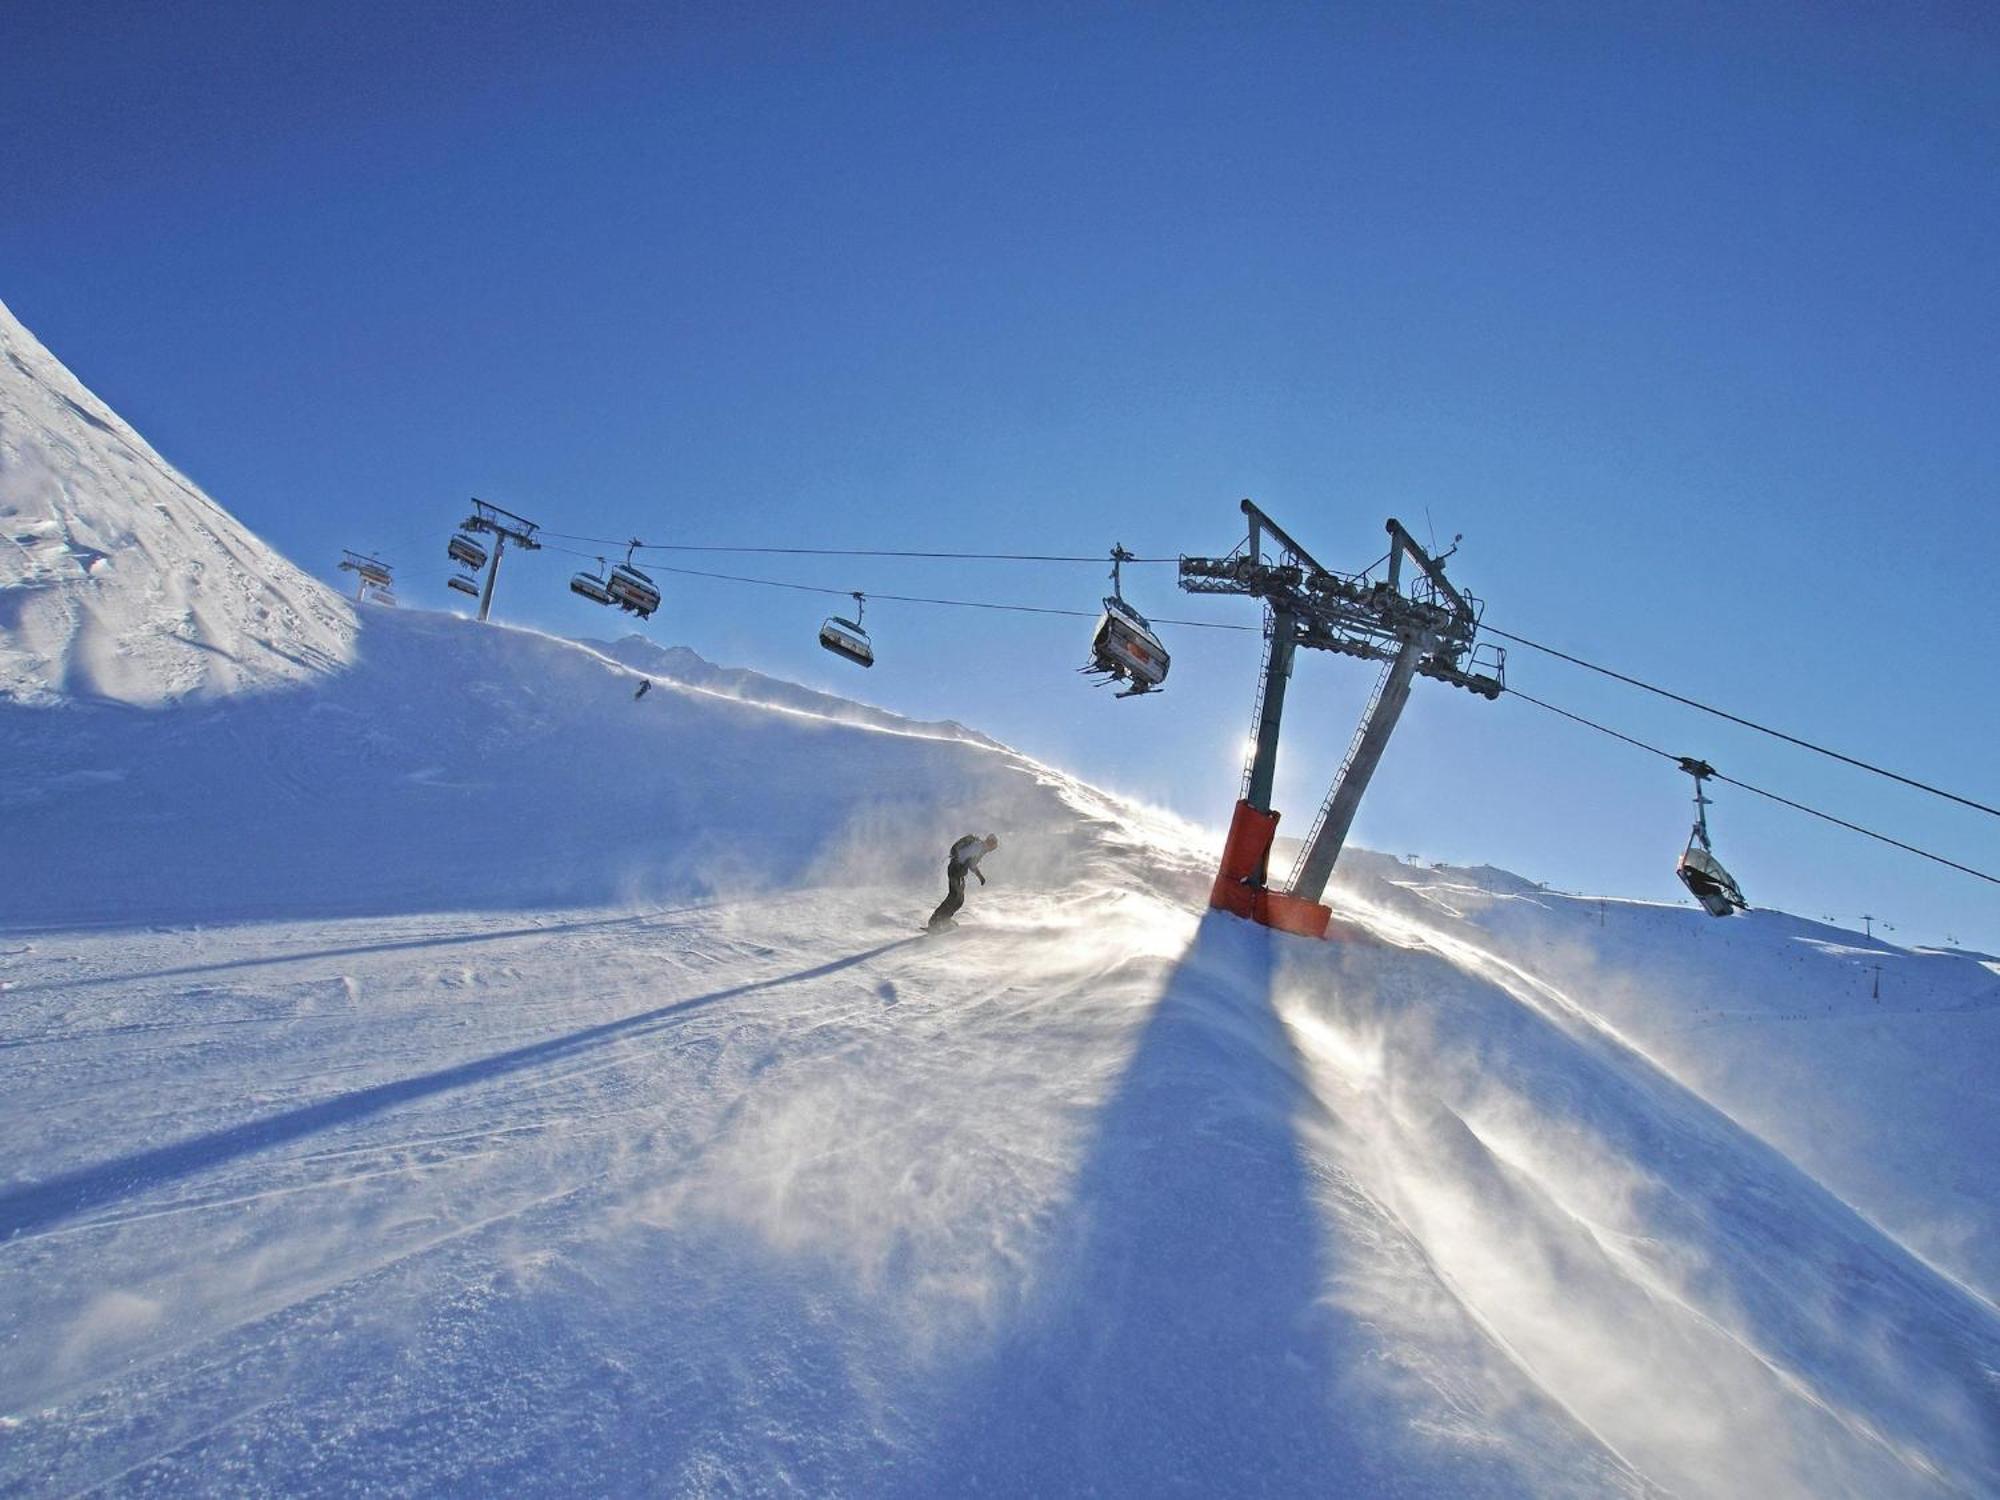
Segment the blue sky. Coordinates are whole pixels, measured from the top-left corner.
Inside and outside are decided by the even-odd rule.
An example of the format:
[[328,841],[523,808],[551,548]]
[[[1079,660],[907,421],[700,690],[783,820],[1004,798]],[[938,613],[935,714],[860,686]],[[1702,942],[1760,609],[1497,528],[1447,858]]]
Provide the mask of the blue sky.
[[[1500,625],[1980,797],[2000,802],[1994,675],[2000,364],[2000,20],[1980,5],[1234,7],[154,6],[77,4],[9,13],[0,297],[97,391],[252,527],[324,577],[348,545],[397,561],[405,603],[445,607],[443,541],[475,493],[567,532],[701,543],[1148,553],[1227,551],[1249,494],[1336,567],[1379,556],[1385,516],[1463,546],[1451,567]],[[1117,703],[1074,678],[1088,622],[876,605],[878,667],[865,677],[813,644],[827,600],[671,576],[650,636],[925,715],[961,718],[1085,775],[1219,824],[1233,799],[1259,653],[1254,636],[1182,630],[1167,694]],[[1422,684],[1355,830],[1372,847],[1509,867],[1562,887],[1667,898],[1688,812],[1685,779],[1663,763],[1538,712]],[[1722,788],[1714,827],[1752,901],[2000,947],[1994,888]],[[1984,868],[2000,869],[2000,824],[1519,652],[1518,686],[1743,778]],[[692,558],[690,564],[836,587],[1094,608],[1101,568]],[[1277,800],[1295,831],[1311,819],[1372,679],[1361,663],[1308,659],[1296,679]],[[566,556],[510,561],[498,613],[564,634],[606,633],[619,622],[565,593]],[[1255,623],[1248,603],[1185,600],[1155,567],[1127,579],[1144,610]]]

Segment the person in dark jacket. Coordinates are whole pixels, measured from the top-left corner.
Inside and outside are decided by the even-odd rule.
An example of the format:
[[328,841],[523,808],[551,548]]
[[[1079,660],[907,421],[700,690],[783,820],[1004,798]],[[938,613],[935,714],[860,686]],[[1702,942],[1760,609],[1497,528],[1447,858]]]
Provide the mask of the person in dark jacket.
[[965,879],[968,870],[984,885],[987,879],[979,868],[980,859],[998,847],[999,840],[991,833],[984,836],[967,835],[954,842],[949,852],[947,868],[948,894],[933,913],[927,925],[932,932],[955,926],[954,914],[963,906]]

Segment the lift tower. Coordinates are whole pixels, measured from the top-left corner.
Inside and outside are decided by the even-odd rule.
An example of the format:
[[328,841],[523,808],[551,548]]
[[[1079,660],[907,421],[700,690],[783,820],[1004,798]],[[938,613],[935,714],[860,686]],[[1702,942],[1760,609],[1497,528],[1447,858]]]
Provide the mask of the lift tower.
[[488,619],[502,553],[509,540],[526,550],[538,550],[541,545],[536,536],[538,524],[475,497],[472,501],[474,512],[461,525],[462,531],[490,533],[495,538],[480,599],[478,618],[482,623]]
[[[1504,652],[1474,647],[1481,605],[1445,578],[1444,557],[1432,558],[1395,518],[1386,522],[1390,543],[1385,579],[1328,570],[1247,498],[1240,506],[1249,523],[1246,542],[1224,558],[1180,557],[1179,583],[1189,593],[1249,595],[1266,604],[1266,651],[1256,707],[1251,751],[1210,905],[1285,931],[1326,936],[1332,913],[1320,901],[1367,786],[1419,674],[1494,700],[1504,689]],[[1296,651],[1301,646],[1385,663],[1381,676],[1285,889],[1270,887],[1268,864],[1279,815],[1271,806],[1281,717]]]
[[392,605],[396,602],[393,590],[393,566],[371,555],[358,553],[343,549],[343,559],[338,566],[340,570],[354,572],[357,576],[356,603],[371,599]]

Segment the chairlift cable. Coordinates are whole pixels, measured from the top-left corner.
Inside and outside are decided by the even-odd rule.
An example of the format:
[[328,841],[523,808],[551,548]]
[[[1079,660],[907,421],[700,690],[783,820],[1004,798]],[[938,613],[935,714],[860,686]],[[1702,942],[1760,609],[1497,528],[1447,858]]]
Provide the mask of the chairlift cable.
[[[1094,619],[1098,617],[1099,612],[988,601],[978,601],[925,596],[909,596],[870,590],[866,593],[869,600]],[[655,564],[656,571],[747,584],[844,597],[851,596],[851,590]],[[1210,621],[1162,619],[1159,623],[1186,627],[1248,632],[1260,631],[1261,627]]]
[[[1958,862],[1719,772],[1713,772],[1712,779],[1753,793],[1844,828],[1999,886],[2000,877]],[[1534,697],[1510,685],[1506,694],[1663,758],[1678,765],[1683,758],[1658,747],[1575,713]]]
[[[869,590],[868,599],[918,604],[1083,618],[1098,618],[1098,612],[997,602],[892,594]],[[657,564],[651,566],[659,572],[833,596],[852,597],[853,590]],[[1242,632],[1261,633],[1261,627],[1205,620],[1163,619],[1158,623],[1195,628]],[[552,546],[545,549],[594,561],[596,555]]]
[[[637,550],[712,553],[945,560],[998,561],[1046,563],[1102,563],[1103,555],[1030,554],[882,549],[858,549],[757,546],[732,546],[701,544],[657,544],[640,542]],[[609,539],[543,531],[541,535],[570,541],[625,546],[630,539]],[[1128,562],[1159,565],[1179,563],[1178,557],[1127,557]]]
[[[1998,886],[1999,877],[1716,771],[1714,779]],[[1510,634],[1493,629],[1494,634],[1588,668],[1866,769],[1986,811],[1995,811],[1978,804],[1753,723]],[[1096,612],[1052,607],[870,592],[870,599],[926,605],[1077,618],[1095,618]],[[1507,694],[1680,766],[1683,757],[1510,686]],[[851,597],[855,591],[786,581],[653,564],[659,572],[824,595]],[[1261,633],[1262,627],[1201,620],[1161,619],[1159,623],[1181,627]],[[595,555],[554,546],[551,550],[591,560]],[[1100,562],[1102,558],[1076,559]]]
[[1810,751],[1999,818],[2000,808],[1944,789],[1751,720],[1562,651],[1483,623],[1482,631],[1526,647]]
[[[1839,762],[1998,818],[2000,808],[1734,713],[1489,624],[1480,627],[1490,635],[1536,651]],[[1092,555],[969,552],[883,549],[857,549],[640,543],[637,550],[740,554],[1077,564],[1100,562],[1102,558]],[[607,545],[628,545],[630,539],[596,538],[544,531],[542,536]],[[1177,557],[1134,557],[1123,559],[1136,564],[1160,565],[1179,562]],[[1353,576],[1365,579],[1386,557]],[[961,604],[965,601],[904,601]],[[1206,623],[1162,620],[1162,624]]]
[[[1487,633],[1809,751],[1989,815],[2000,817],[2000,807],[1954,792],[1733,713],[1531,639],[1482,622],[1481,629]],[[1072,563],[1100,563],[1103,557],[1075,555],[769,547],[730,547],[687,544],[640,544],[638,549],[778,555]],[[900,602],[1089,618],[1094,612],[949,599],[882,594],[874,597]],[[738,582],[836,594],[848,592],[769,580],[656,565],[665,571]],[[1247,631],[1259,628],[1206,621],[1161,618],[1158,623],[1182,627]],[[599,539],[545,531],[540,535],[611,545],[630,545],[630,540]],[[1146,564],[1177,562],[1178,558],[1128,557],[1124,561]],[[1364,577],[1380,564],[1380,559],[1357,576]]]
[[[1489,624],[1481,624],[1486,633],[1564,661],[1792,745],[1992,816],[2000,817],[2000,808],[1762,723]],[[1078,564],[1100,562],[1101,557],[1089,555],[871,549],[853,549],[641,543],[638,550],[773,555]],[[585,537],[544,531],[541,535],[618,546],[629,540]],[[1123,559],[1134,564],[1163,565],[1180,561],[1175,557],[1134,557]],[[1365,578],[1386,559],[1379,559],[1356,576]],[[1161,620],[1163,624],[1184,625],[1192,622]],[[959,605],[966,601],[941,601]]]

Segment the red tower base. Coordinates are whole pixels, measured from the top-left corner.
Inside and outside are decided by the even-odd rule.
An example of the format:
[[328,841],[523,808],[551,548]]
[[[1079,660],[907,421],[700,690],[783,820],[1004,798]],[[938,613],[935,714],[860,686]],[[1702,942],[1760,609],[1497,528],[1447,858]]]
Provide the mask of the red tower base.
[[1327,937],[1332,914],[1327,906],[1267,888],[1268,860],[1280,814],[1255,809],[1247,800],[1238,800],[1217,877],[1211,891],[1211,906],[1281,931],[1317,938]]

